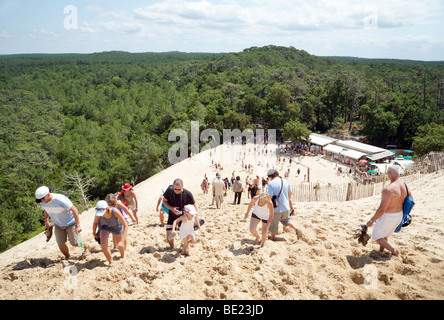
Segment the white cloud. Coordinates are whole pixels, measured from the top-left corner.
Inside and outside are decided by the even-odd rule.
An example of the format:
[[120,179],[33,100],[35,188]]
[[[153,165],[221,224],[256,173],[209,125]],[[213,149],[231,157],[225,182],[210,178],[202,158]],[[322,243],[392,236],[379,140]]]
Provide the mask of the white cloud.
[[5,31],[0,31],[0,38],[8,39],[12,37],[11,36],[10,33],[9,33]]
[[136,18],[164,24],[172,24],[184,27],[207,27],[211,28],[215,26],[231,28],[254,28],[258,26],[272,26],[283,31],[295,31],[343,29],[363,29],[368,18],[372,16],[377,19],[380,28],[390,28],[416,24],[426,20],[430,10],[440,5],[437,1],[429,0],[430,1],[380,0],[371,1],[355,0],[332,1],[320,0],[307,1],[303,0],[290,1],[286,0],[224,2],[218,3],[202,0],[195,2],[190,2],[183,0],[163,0],[142,8],[136,8],[134,11]]
[[[185,51],[228,52],[239,51],[252,46],[274,45],[293,46],[317,55],[349,55],[367,57],[394,57],[443,60],[444,44],[443,28],[444,0],[245,0],[135,0],[127,2],[96,0],[91,4],[78,7],[78,29],[68,30],[62,29],[64,17],[59,9],[53,14],[58,20],[41,22],[41,16],[36,15],[26,24],[22,21],[5,24],[0,31],[0,47],[13,51],[12,46],[20,40],[31,35],[37,49],[28,49],[37,52],[46,49],[42,43],[46,39],[51,41],[54,48],[57,43],[61,51],[66,50],[67,45],[78,45],[82,52],[93,50],[124,50],[137,52],[148,51]],[[55,8],[48,6],[48,13]]]
[[246,25],[246,21],[242,18],[242,14],[246,10],[236,3],[230,3],[214,4],[206,0],[202,0],[198,2],[189,2],[182,0],[165,0],[143,8],[135,8],[134,12],[136,19],[145,20],[156,23],[165,24],[186,28],[193,28],[228,29],[239,28]]

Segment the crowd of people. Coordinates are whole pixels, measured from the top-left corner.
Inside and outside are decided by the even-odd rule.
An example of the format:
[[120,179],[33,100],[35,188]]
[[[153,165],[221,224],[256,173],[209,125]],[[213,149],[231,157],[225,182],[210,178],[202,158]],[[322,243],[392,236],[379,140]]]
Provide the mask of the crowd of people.
[[[242,193],[246,193],[249,201],[244,217],[245,221],[251,213],[249,231],[255,238],[254,243],[263,247],[268,239],[275,241],[280,223],[285,228],[292,228],[299,238],[300,233],[291,217],[294,213],[291,186],[287,179],[280,176],[276,169],[268,169],[266,178],[247,176],[244,185],[240,177],[233,172],[231,179],[222,179],[220,172],[216,172],[216,177],[210,182],[206,174],[201,185],[203,193],[212,192],[212,205],[221,210],[230,189],[234,195],[232,204],[236,206],[241,204]],[[128,230],[130,222],[138,224],[138,200],[131,184],[125,183],[117,193],[110,193],[96,204],[96,212],[92,228],[93,237],[99,244],[109,264],[113,263],[109,246],[109,235],[112,234],[113,245],[120,253],[122,260],[125,256]],[[167,219],[165,236],[170,248],[174,250],[174,243],[177,238],[183,241],[183,254],[189,255],[189,245],[197,242],[196,230],[200,230],[204,220],[198,220],[198,208],[192,193],[184,187],[182,179],[177,179],[161,193],[157,202],[156,210],[159,214],[160,224],[163,228],[165,219]],[[70,256],[67,240],[72,246],[83,248],[83,255],[89,251],[90,245],[83,242],[81,235],[82,231],[78,210],[66,196],[51,192],[48,187],[42,186],[35,191],[36,202],[40,204],[44,211],[47,242],[51,237],[53,229],[58,247],[67,260]],[[388,244],[388,238],[392,235],[402,216],[402,202],[406,195],[406,186],[398,180],[397,166],[389,166],[388,176],[392,183],[383,191],[380,206],[372,219],[367,224],[368,228],[374,225],[373,238],[380,244],[381,250],[387,249],[395,255],[399,255],[399,251]],[[256,229],[261,224],[261,235]]]

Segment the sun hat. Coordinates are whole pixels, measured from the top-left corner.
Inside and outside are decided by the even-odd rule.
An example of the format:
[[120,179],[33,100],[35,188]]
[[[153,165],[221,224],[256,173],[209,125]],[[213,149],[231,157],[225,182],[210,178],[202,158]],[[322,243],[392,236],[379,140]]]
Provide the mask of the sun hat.
[[194,216],[196,213],[197,215],[197,212],[194,206],[195,205],[187,205],[185,206],[184,207],[184,211],[185,211],[190,214]]
[[126,183],[122,186],[122,190],[126,191],[131,189],[132,187],[132,185],[128,183]]
[[35,192],[36,202],[41,202],[44,197],[50,192],[49,188],[45,186],[40,186]]
[[94,216],[99,216],[99,217],[103,216],[108,206],[108,203],[104,200],[100,200],[96,205],[95,210],[96,208],[96,215]]

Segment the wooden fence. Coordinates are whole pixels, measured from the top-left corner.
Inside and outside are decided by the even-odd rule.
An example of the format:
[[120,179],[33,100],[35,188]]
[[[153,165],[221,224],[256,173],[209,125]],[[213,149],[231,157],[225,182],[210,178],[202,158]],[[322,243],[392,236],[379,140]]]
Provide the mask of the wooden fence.
[[[318,183],[308,183],[306,182],[296,186],[292,186],[292,202],[311,202],[315,201],[328,202],[340,202],[356,200],[381,194],[384,187],[389,182],[384,175],[373,178],[371,182],[363,183],[355,181],[340,185],[321,185]],[[425,174],[442,170],[444,169],[444,152],[432,152],[416,161],[414,167],[408,170],[406,175],[402,177],[402,181],[409,183],[419,179]]]

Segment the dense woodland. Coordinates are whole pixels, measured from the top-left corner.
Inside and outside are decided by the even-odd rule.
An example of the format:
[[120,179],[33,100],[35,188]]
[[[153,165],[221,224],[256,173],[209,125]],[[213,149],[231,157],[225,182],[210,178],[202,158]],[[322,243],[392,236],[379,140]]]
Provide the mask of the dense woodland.
[[365,137],[367,142],[383,147],[387,144],[395,144],[402,148],[414,148],[418,156],[432,150],[444,150],[444,103],[443,98],[444,62],[430,62],[324,57],[317,57],[293,48],[269,46],[249,48],[239,53],[217,54],[182,53],[143,53],[109,52],[84,55],[77,54],[55,55],[16,55],[0,56],[0,136],[1,152],[0,203],[0,251],[10,248],[35,233],[43,230],[43,211],[35,204],[34,190],[43,184],[58,192],[68,195],[79,209],[83,210],[88,203],[83,203],[81,191],[93,201],[119,189],[124,182],[139,183],[168,166],[168,150],[173,143],[168,141],[168,133],[176,127],[190,131],[190,120],[199,121],[201,131],[206,128],[223,129],[267,128],[284,129],[284,136],[298,141],[311,132],[331,132],[340,129]]

